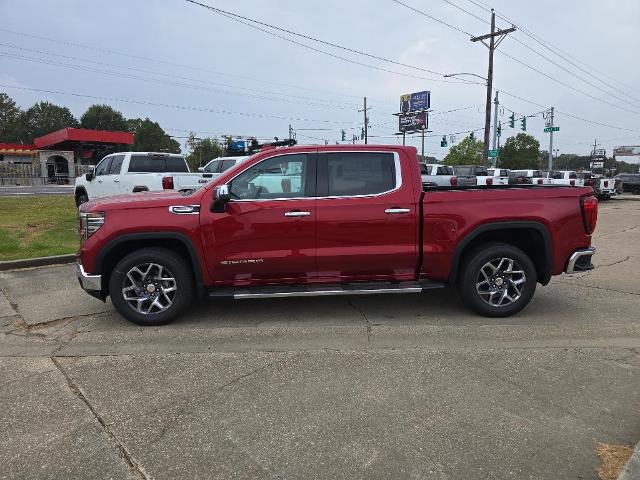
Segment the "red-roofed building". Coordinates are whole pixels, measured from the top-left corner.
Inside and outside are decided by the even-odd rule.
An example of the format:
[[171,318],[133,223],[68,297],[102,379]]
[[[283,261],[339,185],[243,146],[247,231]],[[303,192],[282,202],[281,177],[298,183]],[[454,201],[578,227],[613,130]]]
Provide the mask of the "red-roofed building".
[[0,165],[15,164],[30,164],[40,172],[39,178],[46,182],[51,181],[68,183],[69,178],[75,177],[75,166],[85,162],[100,160],[96,156],[101,155],[107,150],[115,150],[134,143],[134,134],[127,132],[122,132],[76,128],[66,128],[35,138],[32,145],[0,143]]

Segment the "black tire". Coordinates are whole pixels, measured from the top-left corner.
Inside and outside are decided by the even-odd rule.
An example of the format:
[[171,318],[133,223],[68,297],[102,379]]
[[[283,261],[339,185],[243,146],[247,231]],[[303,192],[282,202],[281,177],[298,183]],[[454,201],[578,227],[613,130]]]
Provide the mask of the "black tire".
[[[109,291],[113,304],[121,315],[134,323],[145,326],[156,326],[168,323],[182,313],[191,303],[193,296],[193,279],[191,269],[182,257],[167,249],[152,247],[135,251],[126,256],[118,263],[112,272],[109,281]],[[129,301],[125,297],[124,288],[130,288]],[[163,281],[158,279],[170,277],[174,280]],[[133,298],[139,299],[148,296],[146,300],[139,302]],[[149,313],[144,313],[139,310],[146,310],[149,306]],[[155,265],[151,270],[147,270],[149,265]],[[140,273],[131,270],[137,267]],[[175,291],[169,291],[171,287],[175,287]],[[135,288],[132,284],[135,279]],[[141,275],[147,272],[147,276]],[[138,308],[134,307],[134,302]]]
[[89,200],[88,196],[85,192],[81,192],[76,195],[76,206],[79,207],[84,203],[88,202]]
[[[534,265],[530,258],[520,249],[509,244],[497,243],[487,243],[476,248],[464,256],[458,284],[458,290],[465,305],[480,315],[491,317],[507,317],[520,311],[529,303],[535,291],[537,283],[537,273]],[[500,265],[501,258],[513,261],[512,272],[523,272],[522,274],[508,273],[509,261]],[[482,273],[491,272],[495,266],[502,266],[501,270],[508,271],[487,276]],[[507,297],[502,296],[506,287]],[[489,267],[490,262],[493,266]]]

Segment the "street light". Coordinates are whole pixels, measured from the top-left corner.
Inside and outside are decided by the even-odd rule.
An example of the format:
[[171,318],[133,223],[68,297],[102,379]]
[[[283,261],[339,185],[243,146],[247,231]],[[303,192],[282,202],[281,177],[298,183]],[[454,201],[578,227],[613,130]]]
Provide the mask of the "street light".
[[479,78],[485,82],[485,85],[487,85],[488,81],[486,78],[479,75],[473,73],[461,72],[460,73],[456,73],[446,74],[444,76],[445,78],[449,78],[462,75],[466,75],[473,76]]

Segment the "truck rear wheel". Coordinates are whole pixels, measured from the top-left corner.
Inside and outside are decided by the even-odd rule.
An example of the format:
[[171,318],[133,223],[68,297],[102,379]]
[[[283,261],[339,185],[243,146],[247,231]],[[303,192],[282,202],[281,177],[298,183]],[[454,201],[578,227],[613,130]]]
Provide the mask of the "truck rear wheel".
[[520,311],[529,303],[536,289],[537,279],[535,266],[529,257],[521,250],[511,245],[500,243],[491,243],[480,246],[469,253],[465,258],[458,287],[464,303],[478,314],[489,317],[504,317],[512,315]]
[[116,265],[111,275],[109,283],[109,292],[113,303],[119,313],[129,320],[140,325],[155,326],[168,323],[185,310],[191,302],[193,297],[193,281],[191,272],[183,258],[169,250],[161,248],[146,248],[134,252],[126,256]]

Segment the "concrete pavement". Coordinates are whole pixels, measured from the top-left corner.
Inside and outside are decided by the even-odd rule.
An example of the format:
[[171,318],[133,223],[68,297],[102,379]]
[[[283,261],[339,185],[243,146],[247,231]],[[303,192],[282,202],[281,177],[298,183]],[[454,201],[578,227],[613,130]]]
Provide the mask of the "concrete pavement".
[[434,291],[423,294],[370,297],[202,302],[179,321],[161,328],[141,328],[123,320],[112,308],[82,293],[68,265],[0,273],[0,344],[0,477],[13,478],[443,478],[593,478],[599,461],[595,453],[597,442],[635,444],[640,438],[640,321],[639,308],[640,204],[636,202],[603,203],[596,238],[598,269],[575,277],[560,277],[538,290],[530,306],[516,317],[495,320],[474,316],[461,307],[453,291]]

